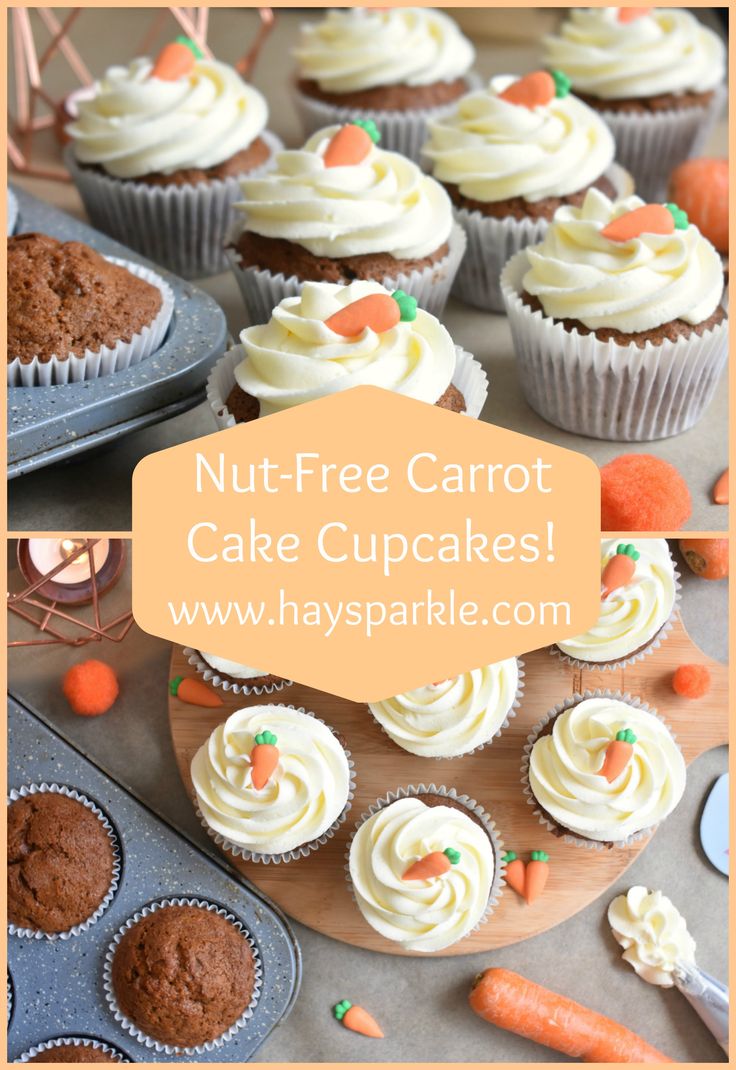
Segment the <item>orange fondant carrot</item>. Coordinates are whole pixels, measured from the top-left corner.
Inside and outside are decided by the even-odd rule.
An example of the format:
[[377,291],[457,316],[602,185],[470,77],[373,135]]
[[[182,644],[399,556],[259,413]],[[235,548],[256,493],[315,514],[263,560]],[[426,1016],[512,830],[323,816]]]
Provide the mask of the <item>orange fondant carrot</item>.
[[549,856],[545,851],[531,851],[531,859],[526,868],[524,894],[527,905],[531,905],[542,893],[546,884],[549,873]]
[[276,745],[277,737],[272,733],[266,730],[256,735],[255,744],[250,754],[251,770],[251,781],[256,790],[261,790],[268,782],[277,766],[279,758],[279,751]]
[[556,92],[555,80],[549,72],[541,70],[530,73],[514,82],[499,94],[500,98],[511,104],[531,108],[547,104],[554,99]]
[[368,326],[378,334],[395,327],[401,318],[401,311],[397,302],[387,292],[370,294],[345,306],[325,320],[325,325],[336,333],[346,337],[356,337]]
[[613,220],[602,229],[601,236],[608,240],[618,243],[624,243],[640,236],[645,233],[666,235],[675,232],[675,218],[666,205],[656,204],[647,204],[625,213]]
[[713,492],[713,500],[715,504],[729,504],[729,469],[726,469],[719,478],[716,483]]
[[202,52],[190,38],[179,36],[174,41],[166,44],[159,54],[155,62],[150,76],[164,81],[174,81],[191,73],[196,59],[202,58]]
[[443,851],[430,852],[409,866],[402,876],[402,880],[427,880],[441,875],[447,872],[451,866],[457,864],[461,857],[460,852],[449,846]]
[[621,774],[632,757],[633,751],[633,745],[636,741],[636,737],[632,730],[624,729],[616,733],[616,738],[608,744],[599,774],[607,779],[610,784]]
[[363,1008],[345,999],[337,1003],[333,1008],[333,1013],[336,1019],[349,1029],[360,1034],[373,1038],[383,1038],[384,1034],[375,1019]]
[[525,866],[522,860],[518,858],[515,852],[507,852],[503,857],[503,861],[506,863],[505,876],[506,883],[519,895],[523,898],[525,895]]
[[361,163],[369,154],[374,144],[380,140],[380,135],[373,120],[356,120],[341,127],[333,136],[327,146],[323,158],[324,166],[328,168],[342,166],[353,166]]
[[672,1062],[669,1058],[622,1025],[569,999],[530,981],[516,973],[500,968],[491,968],[476,977],[469,996],[469,1003],[474,1012],[496,1027],[507,1030],[584,1062],[618,1063],[643,1063]]
[[623,24],[627,24],[650,13],[652,9],[649,7],[623,7],[618,9],[618,21]]
[[641,557],[633,544],[622,544],[617,545],[616,553],[607,561],[601,577],[601,599],[606,599],[614,590],[629,585],[635,574],[636,561]]
[[203,682],[194,678],[185,678],[178,676],[170,681],[169,686],[170,694],[189,704],[207,708],[220,708],[223,704],[222,699],[210,688]]

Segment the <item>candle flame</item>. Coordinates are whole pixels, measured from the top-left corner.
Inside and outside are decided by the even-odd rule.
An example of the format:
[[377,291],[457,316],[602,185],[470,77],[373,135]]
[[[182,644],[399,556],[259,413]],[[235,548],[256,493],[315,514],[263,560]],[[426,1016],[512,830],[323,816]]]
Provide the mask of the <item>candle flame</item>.
[[[65,561],[69,558],[78,550],[86,546],[87,539],[64,538],[60,540],[60,552],[61,556]],[[76,562],[85,563],[89,562],[89,554],[86,552],[81,554],[76,558]]]

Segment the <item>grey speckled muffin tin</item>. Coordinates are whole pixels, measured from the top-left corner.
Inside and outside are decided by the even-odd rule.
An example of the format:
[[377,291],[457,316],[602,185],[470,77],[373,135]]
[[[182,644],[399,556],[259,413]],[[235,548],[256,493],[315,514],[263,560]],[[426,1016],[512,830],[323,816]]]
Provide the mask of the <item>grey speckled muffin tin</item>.
[[8,389],[8,479],[63,460],[108,442],[117,437],[168,418],[195,406],[204,396],[203,389],[210,367],[225,352],[226,324],[224,313],[211,297],[96,230],[21,190],[15,190],[20,212],[16,232],[42,232],[63,240],[79,240],[107,255],[118,256],[150,266],[164,278],[174,291],[175,306],[171,324],[163,345],[147,359],[127,370],[89,381],[49,387],[16,387]]
[[[159,819],[16,701],[8,698],[8,788],[30,783],[53,782],[74,786],[98,803],[114,823],[122,843],[123,868],[120,886],[105,914],[86,932],[67,940],[53,942],[8,937],[8,960],[14,995],[13,1014],[8,1035],[8,1057],[11,1062],[31,1047],[59,1035],[94,1036],[121,1050],[133,1062],[244,1062],[250,1060],[268,1035],[290,1010],[298,992],[301,975],[300,950],[286,922],[274,907]],[[159,1054],[139,1043],[116,1022],[108,1007],[103,988],[103,962],[108,945],[121,925],[141,906],[157,898],[180,895],[215,901],[240,919],[257,944],[263,967],[263,987],[252,1017],[231,1040],[207,1055],[183,1056]]]

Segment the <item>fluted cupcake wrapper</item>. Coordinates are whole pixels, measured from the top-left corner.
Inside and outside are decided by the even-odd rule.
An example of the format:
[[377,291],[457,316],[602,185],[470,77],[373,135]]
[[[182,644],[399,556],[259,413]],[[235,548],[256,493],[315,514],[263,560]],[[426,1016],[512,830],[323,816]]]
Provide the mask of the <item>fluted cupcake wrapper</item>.
[[271,694],[292,685],[294,681],[283,679],[256,686],[250,685],[246,681],[238,682],[233,679],[225,679],[202,658],[198,650],[187,647],[182,650],[188,659],[188,663],[208,682],[213,686],[234,694],[243,696]]
[[408,750],[398,739],[394,738],[387,728],[373,715],[369,706],[369,711],[385,736],[400,749],[415,756],[421,757],[436,761],[445,761],[463,758],[481,751],[486,747],[491,745],[501,735],[504,730],[508,728],[511,721],[516,715],[520,707],[523,696],[525,675],[523,661],[517,657],[518,679],[517,687],[513,702],[507,712],[503,721],[488,740],[460,754],[452,755],[424,755],[417,752]]
[[688,158],[701,153],[722,111],[727,95],[725,85],[716,89],[708,105],[654,112],[626,112],[606,111],[603,105],[597,111],[612,131],[616,144],[616,159],[635,176],[637,194],[649,202],[661,201],[666,197],[669,178],[674,168]]
[[39,793],[48,793],[64,795],[82,804],[96,816],[110,839],[113,858],[111,882],[107,893],[95,911],[84,921],[61,933],[47,933],[40,930],[21,927],[8,922],[8,934],[19,937],[33,939],[45,939],[52,942],[69,939],[90,929],[103,915],[112,901],[120,881],[122,853],[117,833],[105,812],[94,802],[82,793],[65,785],[43,783],[26,785],[18,789],[10,790],[7,797],[7,805],[22,798]]
[[640,649],[623,659],[608,663],[602,663],[588,662],[568,654],[555,645],[549,648],[550,653],[564,663],[575,669],[606,672],[625,668],[641,660],[656,650],[667,637],[671,631],[679,615],[679,608],[681,596],[680,574],[673,561],[673,575],[675,587],[675,598],[670,616],[649,642]]
[[[349,889],[357,909],[359,908],[350,872],[349,862],[352,843],[358,830],[370,817],[399,799],[419,796],[424,794],[442,796],[452,800],[471,812],[481,823],[491,842],[494,855],[494,870],[487,907],[478,922],[461,939],[480,929],[489,919],[496,907],[506,883],[505,878],[504,843],[491,816],[476,800],[465,794],[459,794],[455,789],[433,784],[428,785],[420,784],[399,787],[380,798],[362,814],[347,842],[344,868]],[[429,956],[435,952],[424,952]]]
[[[340,737],[339,741],[345,753],[349,769],[349,780],[347,800],[341,813],[329,828],[318,837],[287,852],[275,853],[264,853],[251,850],[230,840],[211,828],[200,808],[196,794],[193,799],[197,816],[208,835],[224,850],[236,857],[249,861],[265,864],[273,864],[286,863],[304,858],[316,851],[330,839],[344,823],[352,806],[355,790],[355,766],[350,752]],[[296,707],[292,704],[282,703],[288,708],[311,717],[328,727],[336,735],[335,730],[312,712],[302,707]]]
[[[170,897],[157,900],[143,907],[127,920],[115,935],[106,953],[103,969],[103,985],[107,1002],[115,1020],[137,1040],[147,1048],[170,1055],[202,1055],[220,1048],[240,1030],[253,1015],[261,992],[263,971],[258,947],[244,924],[234,915],[216,903],[192,897]],[[127,931],[143,918],[158,910],[172,906],[191,906],[205,909],[226,919],[241,933],[251,949],[254,967],[254,980],[253,991],[249,1005],[236,1021],[222,1034],[215,1039],[196,1046],[176,1046],[158,1041],[146,1034],[121,1011],[115,995],[112,979],[112,966],[117,948]]]
[[594,333],[583,335],[576,329],[567,331],[562,323],[533,310],[522,300],[523,278],[528,266],[527,252],[523,249],[511,259],[502,272],[501,286],[512,335],[519,378],[527,402],[541,416],[555,426],[574,433],[603,440],[642,442],[669,437],[686,431],[698,421],[713,397],[728,358],[728,319],[699,335],[695,333],[656,345],[647,341],[644,347],[599,340]]
[[[456,221],[465,229],[468,240],[467,249],[455,278],[452,289],[453,296],[464,303],[493,312],[504,313],[504,303],[501,285],[501,275],[506,263],[523,248],[542,241],[549,227],[549,220],[532,218],[516,219],[512,217],[496,218],[483,215],[480,211],[457,207],[453,209]],[[616,188],[618,198],[633,193],[633,182],[630,175],[620,166],[613,164],[606,173]]]
[[265,129],[260,135],[272,151],[267,161],[243,175],[232,176],[192,185],[151,186],[134,180],[121,180],[78,164],[72,143],[65,151],[64,160],[81,197],[92,224],[112,237],[183,278],[189,279],[221,273],[227,269],[224,247],[233,219],[233,204],[242,197],[240,181],[243,177],[254,178],[267,172],[275,163],[274,154],[284,148],[281,139]]
[[6,998],[7,1016],[6,1023],[9,1028],[12,1018],[14,1007],[14,988],[12,978],[9,969],[7,971],[7,981]]
[[155,272],[134,262],[114,257],[105,257],[109,262],[126,269],[133,275],[156,287],[161,295],[161,307],[150,324],[145,326],[128,341],[118,341],[114,346],[102,346],[97,352],[87,349],[83,355],[69,354],[64,358],[54,355],[47,361],[35,357],[27,364],[16,358],[7,364],[7,387],[42,387],[87,381],[128,369],[149,357],[160,347],[166,335],[174,309],[174,293],[162,277]]
[[[381,136],[380,149],[402,154],[419,164],[421,160],[422,148],[429,136],[428,123],[452,112],[457,104],[457,100],[435,108],[423,109],[382,110],[359,109],[338,105],[313,98],[303,93],[295,86],[293,90],[294,100],[306,137],[323,128],[337,124],[344,124],[358,119],[374,121]],[[477,89],[483,81],[478,74],[472,71],[464,76],[467,82],[467,93]]]
[[[446,256],[421,270],[417,270],[381,280],[383,286],[390,291],[400,289],[409,295],[415,297],[420,307],[438,317],[442,314],[455,277],[466,249],[466,234],[457,222],[453,226],[448,242],[449,248]],[[267,270],[254,267],[242,268],[237,250],[228,246],[227,257],[241,291],[251,324],[260,324],[269,321],[274,308],[286,297],[298,296],[301,292],[305,281],[295,276],[286,277],[281,273],[274,274]]]
[[15,1062],[20,1063],[27,1063],[41,1055],[57,1048],[69,1045],[81,1048],[90,1048],[103,1053],[119,1063],[128,1063],[132,1061],[118,1049],[102,1041],[87,1037],[67,1036],[61,1036],[34,1046],[23,1052]]
[[[534,808],[534,814],[542,825],[558,839],[576,846],[599,851],[609,849],[609,844],[617,848],[624,848],[651,836],[659,826],[661,822],[631,834],[620,841],[597,841],[578,835],[561,824],[547,817],[533,793],[529,780],[530,757],[533,746],[542,731],[557,715],[587,699],[601,697],[623,702],[634,708],[649,713],[665,725],[676,743],[676,736],[665,720],[654,708],[627,692],[605,689],[595,689],[577,693],[552,708],[532,729],[524,746],[521,767],[521,781],[526,802]],[[563,833],[560,837],[560,829]]]
[[[208,402],[218,429],[222,430],[236,426],[236,419],[228,410],[226,401],[232,389],[236,386],[235,369],[246,358],[242,345],[235,345],[213,367],[208,375],[206,394]],[[475,419],[479,418],[488,395],[488,380],[487,375],[481,364],[470,354],[456,346],[457,357],[455,371],[452,378],[452,383],[464,397],[466,406],[465,415]]]
[[8,188],[7,191],[7,235],[10,236],[14,233],[18,219],[18,204],[17,199],[12,189]]

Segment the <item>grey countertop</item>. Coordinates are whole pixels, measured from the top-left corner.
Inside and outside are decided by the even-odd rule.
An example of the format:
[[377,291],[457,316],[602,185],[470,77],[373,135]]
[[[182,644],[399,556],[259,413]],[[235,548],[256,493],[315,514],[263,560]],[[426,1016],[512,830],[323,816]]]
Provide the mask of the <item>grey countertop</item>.
[[[696,834],[704,799],[716,778],[727,769],[727,748],[707,752],[689,768],[686,796],[633,866],[611,890],[580,913],[545,934],[495,952],[431,960],[406,959],[352,948],[295,924],[304,955],[304,983],[294,1011],[267,1042],[258,1057],[265,1061],[529,1062],[560,1061],[556,1054],[485,1024],[467,1009],[467,994],[474,975],[487,966],[505,966],[619,1020],[678,1061],[723,1062],[723,1053],[677,991],[658,989],[639,980],[621,958],[604,919],[609,898],[638,882],[665,891],[682,911],[698,944],[698,961],[704,969],[725,981],[727,973],[727,881],[706,862]],[[166,690],[171,645],[134,628],[122,644],[93,645],[76,652],[67,647],[21,648],[9,650],[9,686],[139,797],[209,850],[212,844],[199,826],[177,772],[168,729]],[[108,715],[93,720],[71,715],[60,691],[60,678],[69,665],[88,656],[103,657],[116,667],[121,683],[121,696]],[[693,639],[711,656],[726,661],[727,583],[700,581],[684,570],[682,616]],[[343,996],[363,1004],[379,1019],[387,1035],[383,1042],[371,1042],[337,1027],[330,1019],[330,1006]],[[127,571],[120,583],[103,598],[104,611],[113,615],[130,605],[130,579]],[[28,638],[28,627],[10,616],[10,638]],[[21,583],[10,558],[9,590],[17,590]]]
[[[647,452],[663,457],[679,468],[692,490],[693,514],[687,526],[690,530],[724,530],[727,525],[726,510],[709,502],[712,485],[727,463],[727,391],[725,379],[709,409],[694,430],[672,439],[637,445],[603,442],[569,434],[548,425],[527,406],[518,384],[509,330],[505,318],[477,311],[452,300],[443,319],[456,342],[475,354],[489,373],[490,395],[482,419],[586,453],[600,465],[623,452]],[[137,462],[147,454],[214,431],[215,425],[204,402],[189,412],[119,440],[102,452],[13,480],[9,492],[9,528],[13,531],[54,530],[128,530],[130,526],[130,476]],[[458,11],[465,22],[471,22],[478,49],[478,70],[485,76],[501,71],[526,70],[538,63],[538,49],[534,39],[555,18],[550,11],[499,10]],[[299,124],[285,84],[291,64],[288,54],[302,13],[280,10],[276,29],[267,41],[253,79],[270,100],[272,128],[290,145],[301,144]],[[87,57],[94,51],[96,72],[123,56],[133,55],[151,17],[150,12],[108,9],[83,11],[73,35]],[[246,50],[257,20],[254,11],[220,10],[212,14],[210,42],[219,58],[233,61]],[[226,273],[201,284],[223,307],[235,337],[246,324],[246,315],[234,278]],[[83,219],[83,208],[73,186],[25,177],[13,177],[20,186]],[[726,123],[724,119],[715,133],[709,151],[726,152]],[[50,139],[40,139],[37,160],[45,163],[57,151]]]

